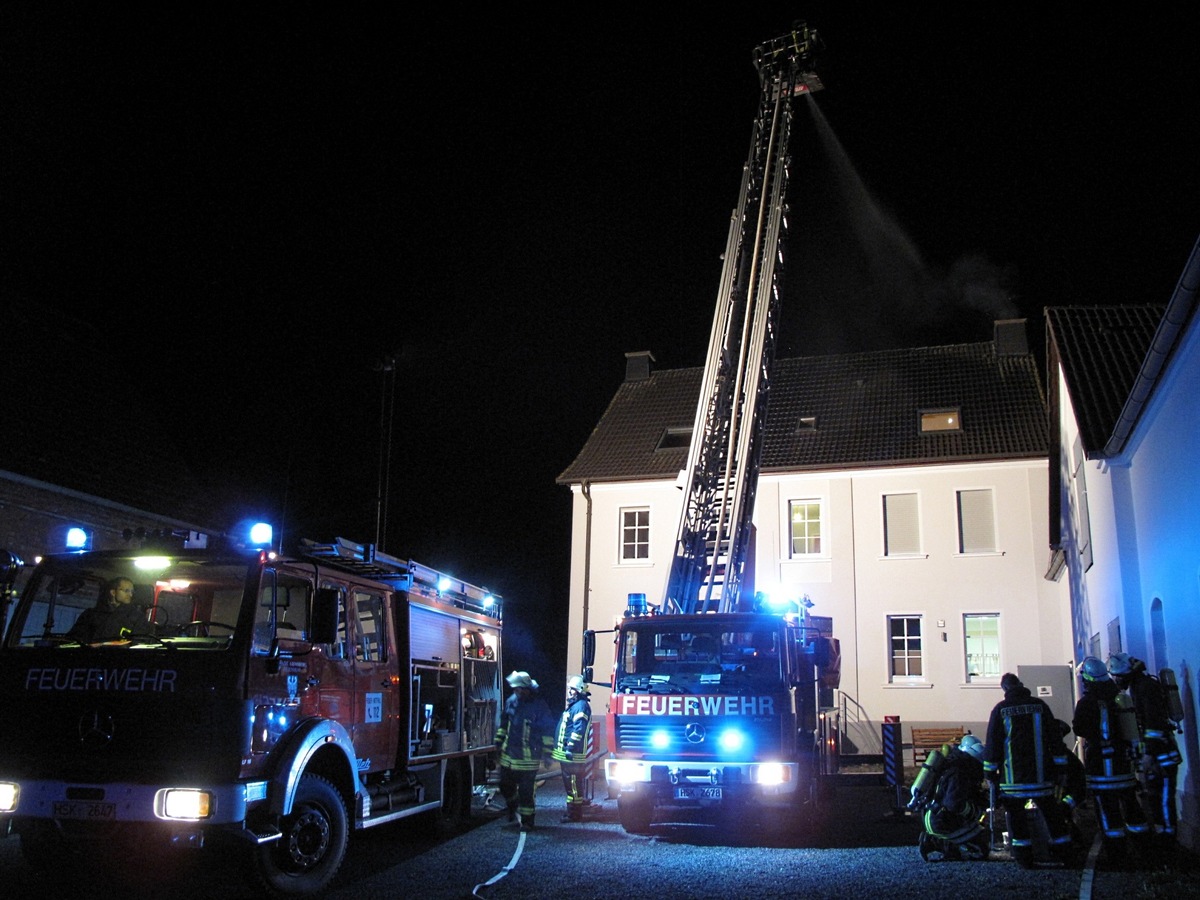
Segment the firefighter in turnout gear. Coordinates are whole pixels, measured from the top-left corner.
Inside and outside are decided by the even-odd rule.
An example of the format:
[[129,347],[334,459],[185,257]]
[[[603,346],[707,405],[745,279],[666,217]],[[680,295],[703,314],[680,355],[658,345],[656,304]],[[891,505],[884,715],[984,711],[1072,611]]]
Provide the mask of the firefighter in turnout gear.
[[996,783],[1000,804],[1004,808],[1011,837],[1013,857],[1023,866],[1030,867],[1035,864],[1032,821],[1026,805],[1031,800],[1041,812],[1049,833],[1050,853],[1055,860],[1062,861],[1070,854],[1072,843],[1069,823],[1056,794],[1064,775],[1067,761],[1059,727],[1049,706],[1043,700],[1034,697],[1014,673],[1006,673],[1000,683],[1006,697],[992,709],[989,721],[984,768],[986,777]]
[[1143,661],[1119,651],[1108,658],[1107,668],[1119,690],[1128,690],[1133,703],[1141,741],[1142,761],[1141,768],[1150,819],[1163,842],[1169,845],[1174,843],[1178,821],[1176,795],[1178,769],[1182,759],[1175,740],[1176,727],[1169,714],[1166,691],[1159,679],[1149,674]]
[[559,762],[566,796],[567,814],[562,818],[563,822],[582,822],[583,809],[589,803],[587,786],[590,779],[591,719],[591,709],[586,684],[581,676],[575,675],[568,679],[566,703],[558,725],[552,757]]
[[981,823],[987,806],[983,764],[985,753],[985,746],[975,735],[967,734],[956,745],[944,744],[935,765],[929,772],[930,785],[921,776],[914,782],[909,809],[925,809],[923,820],[925,828],[918,841],[919,852],[925,861],[985,859],[990,851],[990,838]]
[[499,792],[505,800],[509,822],[516,822],[519,815],[520,831],[533,831],[535,824],[536,777],[543,760],[549,756],[553,747],[553,719],[548,707],[537,693],[538,685],[528,672],[514,671],[505,680],[514,691],[506,701],[494,742],[499,758],[500,777]]
[[1111,677],[1104,662],[1095,657],[1086,657],[1078,667],[1084,691],[1075,708],[1072,728],[1083,741],[1084,765],[1088,789],[1091,794],[1104,845],[1112,859],[1120,861],[1127,853],[1126,836],[1139,841],[1148,835],[1149,827],[1137,794],[1138,786],[1135,766],[1136,722],[1125,722],[1127,714],[1122,712],[1118,687]]

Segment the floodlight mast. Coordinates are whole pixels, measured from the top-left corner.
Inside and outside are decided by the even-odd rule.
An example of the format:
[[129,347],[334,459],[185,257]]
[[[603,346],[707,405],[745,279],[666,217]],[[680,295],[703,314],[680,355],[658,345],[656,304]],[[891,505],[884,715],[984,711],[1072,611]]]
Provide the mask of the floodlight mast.
[[775,350],[779,301],[779,281],[788,179],[788,152],[794,97],[823,88],[813,66],[813,55],[821,43],[816,31],[799,21],[790,32],[757,47],[754,56],[761,91],[738,201],[731,218],[715,312],[683,485],[684,495],[673,560],[665,588],[663,610],[687,613],[736,610],[744,585],[772,364]]

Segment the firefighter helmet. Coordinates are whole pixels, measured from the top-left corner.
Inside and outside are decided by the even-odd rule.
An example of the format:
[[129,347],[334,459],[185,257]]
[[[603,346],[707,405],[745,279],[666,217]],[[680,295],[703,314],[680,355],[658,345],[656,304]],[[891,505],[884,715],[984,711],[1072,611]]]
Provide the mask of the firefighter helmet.
[[567,685],[568,691],[581,694],[586,692],[586,684],[583,678],[578,675],[573,675],[568,680]]
[[1133,660],[1129,653],[1122,652],[1118,652],[1110,655],[1107,664],[1107,669],[1110,675],[1115,676],[1126,676],[1132,673],[1133,667]]
[[982,762],[985,754],[985,745],[975,735],[967,734],[960,739],[959,744],[959,749]]
[[514,671],[505,679],[511,688],[523,688],[531,690],[535,690],[538,686],[536,681],[534,681],[528,672],[520,671]]
[[1088,656],[1080,663],[1078,670],[1080,676],[1086,682],[1099,682],[1111,680],[1105,663],[1096,657]]

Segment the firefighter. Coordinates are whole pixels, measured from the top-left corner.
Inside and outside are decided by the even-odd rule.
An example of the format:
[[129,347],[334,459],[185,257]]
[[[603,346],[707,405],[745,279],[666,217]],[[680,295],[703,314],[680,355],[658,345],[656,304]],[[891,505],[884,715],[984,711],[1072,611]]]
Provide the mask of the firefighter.
[[985,745],[975,736],[967,733],[956,745],[943,745],[931,797],[919,804],[925,806],[924,831],[917,845],[925,861],[987,858],[991,838],[985,834],[981,821],[988,802],[984,788],[984,773]]
[[559,721],[552,757],[560,764],[566,798],[567,813],[561,818],[563,822],[581,822],[584,807],[588,804],[587,785],[590,776],[591,710],[586,683],[580,675],[574,675],[568,681],[565,707]]
[[996,785],[1001,806],[1005,809],[1013,856],[1023,867],[1033,867],[1034,861],[1033,826],[1026,806],[1030,800],[1041,812],[1049,834],[1051,857],[1057,861],[1065,861],[1072,849],[1070,826],[1055,792],[1066,768],[1065,750],[1054,715],[1045,701],[1034,697],[1014,673],[1006,673],[1000,682],[1006,696],[992,710],[989,720],[984,767],[986,777]]
[[1148,836],[1149,826],[1137,795],[1138,786],[1135,765],[1136,724],[1127,730],[1122,721],[1123,713],[1118,699],[1119,689],[1102,660],[1089,656],[1080,663],[1079,670],[1083,692],[1075,708],[1072,726],[1077,736],[1083,740],[1084,765],[1088,789],[1094,800],[1094,806],[1104,845],[1111,859],[1118,862],[1128,854],[1126,837],[1139,841]]
[[1149,674],[1143,661],[1123,652],[1111,654],[1106,666],[1118,689],[1128,691],[1132,700],[1142,746],[1142,774],[1150,820],[1163,843],[1169,846],[1174,844],[1178,820],[1176,801],[1177,770],[1182,760],[1175,738],[1175,726],[1169,716],[1166,692],[1158,678]]
[[548,707],[538,693],[538,684],[526,671],[514,671],[505,679],[513,692],[506,701],[494,742],[499,758],[500,775],[499,791],[506,803],[508,822],[520,821],[520,830],[526,833],[535,829],[535,799],[538,769],[553,750],[553,719]]
[[134,634],[148,635],[152,633],[152,628],[148,625],[144,610],[132,603],[134,595],[134,582],[126,577],[117,577],[106,582],[94,607],[82,612],[67,634],[67,639],[81,643],[92,643],[125,639]]

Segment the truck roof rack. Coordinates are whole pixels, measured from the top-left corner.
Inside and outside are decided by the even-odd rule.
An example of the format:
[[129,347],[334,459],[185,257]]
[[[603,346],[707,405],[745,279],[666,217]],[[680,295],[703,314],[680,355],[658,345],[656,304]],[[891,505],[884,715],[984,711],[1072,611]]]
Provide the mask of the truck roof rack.
[[340,537],[330,542],[320,542],[307,539],[301,539],[301,555],[430,599],[440,600],[461,608],[501,620],[502,598],[484,588],[466,582],[412,560],[404,560],[377,550],[374,545],[357,543]]

